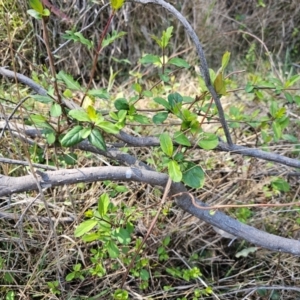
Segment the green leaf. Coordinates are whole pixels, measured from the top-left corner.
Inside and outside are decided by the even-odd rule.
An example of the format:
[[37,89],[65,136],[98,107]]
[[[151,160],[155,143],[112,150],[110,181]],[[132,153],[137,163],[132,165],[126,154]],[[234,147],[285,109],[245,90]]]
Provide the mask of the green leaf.
[[41,14],[43,13],[43,5],[41,1],[39,0],[31,0],[29,1],[31,8],[32,8],[37,12]]
[[120,253],[118,248],[116,244],[111,240],[107,242],[106,245],[110,258],[112,258],[113,259],[118,257]]
[[285,180],[281,178],[274,178],[276,179],[272,180],[271,185],[273,188],[279,191],[284,192],[289,192],[290,188],[290,187],[289,183]]
[[161,112],[157,113],[156,115],[154,115],[152,119],[154,124],[161,124],[166,120],[168,116],[168,112]]
[[153,95],[152,91],[144,90],[143,89],[142,94],[143,96],[148,97],[152,97]]
[[138,93],[139,94],[141,94],[142,90],[142,86],[138,83],[134,83],[132,86],[132,89]]
[[293,97],[290,93],[286,92],[284,92],[284,95],[286,99],[289,103],[293,103],[294,102]]
[[56,139],[56,136],[54,131],[50,131],[52,132],[46,134],[46,139],[48,144],[50,145],[54,143]]
[[37,127],[42,128],[53,130],[53,127],[48,123],[46,118],[44,116],[40,115],[30,115],[30,118],[31,120]]
[[53,103],[50,109],[50,115],[53,117],[57,117],[61,116],[62,112],[62,110],[61,105],[60,105],[57,103]]
[[171,58],[168,62],[168,64],[170,64],[174,65],[178,67],[189,68],[190,66],[185,60],[180,58],[174,57],[175,58]]
[[250,248],[246,248],[242,250],[235,254],[237,255],[234,255],[238,258],[241,257],[247,257],[249,254],[254,253],[259,249],[256,247],[248,247]]
[[129,244],[131,240],[130,235],[128,231],[129,230],[127,230],[123,228],[117,228],[114,233],[114,237],[116,237],[119,242],[124,245],[128,245]]
[[145,116],[139,114],[135,114],[134,116],[133,114],[133,120],[138,122],[142,124],[148,124],[150,123],[148,118]]
[[103,41],[102,44],[102,48],[103,48],[114,42],[115,40],[127,34],[125,33],[127,32],[120,31],[122,32],[116,32],[118,31],[113,30],[110,36],[108,33],[107,35]]
[[172,140],[168,133],[162,133],[159,138],[160,142],[160,145],[162,150],[167,156],[172,157],[173,153],[173,145]]
[[144,55],[140,60],[140,63],[143,64],[152,64],[157,63],[161,64],[160,57],[155,55],[149,54]]
[[175,131],[174,137],[174,141],[181,145],[187,146],[191,146],[191,144],[189,140],[184,134],[185,133],[183,133],[179,131],[177,131],[176,133]]
[[54,102],[53,98],[49,97],[51,96],[34,95],[30,95],[30,97],[36,100],[41,103],[46,103],[44,104],[52,103]]
[[101,237],[100,233],[98,232],[88,232],[90,233],[86,233],[83,237],[82,235],[82,239],[81,237],[82,241],[87,242],[92,242],[100,239]]
[[156,97],[152,100],[155,100],[153,101],[161,105],[167,109],[167,110],[171,110],[171,107],[169,103],[164,99],[159,97]]
[[46,8],[47,9],[43,9],[43,11],[42,15],[48,17],[50,16],[50,10]]
[[68,74],[63,71],[60,71],[57,75],[57,79],[62,80],[70,90],[79,90],[81,89],[80,84],[76,81],[74,80],[72,76]]
[[103,218],[107,213],[110,202],[110,201],[109,197],[107,193],[105,193],[101,195],[98,201],[98,211],[101,218]]
[[89,105],[86,110],[87,113],[90,119],[94,122],[96,122],[98,120],[98,116],[96,111],[94,107],[90,105]]
[[284,88],[288,88],[292,86],[299,80],[300,80],[300,75],[298,74],[293,76],[288,80],[287,80],[285,84],[284,83]]
[[91,230],[97,225],[98,221],[94,219],[89,219],[79,224],[77,228],[75,230],[75,234],[74,232],[75,237],[80,237]]
[[245,88],[246,93],[253,93],[254,92],[254,88],[255,88],[253,84],[249,82],[248,82]]
[[115,11],[120,9],[123,5],[124,4],[124,0],[110,0],[111,6]]
[[98,149],[106,151],[107,150],[105,142],[99,130],[95,128],[93,129],[92,129],[91,133],[88,138],[91,144],[98,148]]
[[86,122],[91,122],[91,120],[88,114],[82,109],[78,110],[78,109],[76,110],[70,110],[68,114],[73,118],[79,121]]
[[168,46],[170,38],[172,37],[173,27],[174,26],[170,26],[170,28],[169,26],[165,32],[164,30],[162,35],[161,42],[161,46],[162,48],[166,48]]
[[172,93],[168,95],[168,101],[171,108],[173,109],[176,104],[181,103],[182,103],[183,99],[181,95],[178,93]]
[[114,124],[110,122],[106,121],[101,121],[103,122],[98,122],[96,123],[98,127],[99,127],[105,131],[105,132],[115,134],[119,133],[120,129]]
[[89,40],[85,38],[81,32],[76,32],[75,31],[74,36],[77,36],[80,43],[87,46],[89,50],[93,47],[93,43]]
[[124,110],[128,111],[129,109],[129,105],[126,99],[124,98],[119,98],[121,99],[117,99],[114,103],[115,108],[118,110]]
[[140,274],[140,278],[145,281],[148,281],[150,277],[149,272],[145,269],[141,269]]
[[182,179],[182,171],[181,173],[180,168],[177,162],[173,160],[170,160],[168,164],[168,169],[170,178],[175,182],[180,182]]
[[185,165],[185,169],[183,172],[183,177],[182,179],[185,184],[193,188],[202,188],[204,184],[205,178],[205,174],[202,168],[198,166],[191,162],[189,162]]
[[224,71],[227,66],[229,62],[231,53],[227,51],[227,52],[224,53],[222,59],[222,70],[224,73]]
[[217,147],[219,143],[218,137],[214,134],[210,133],[204,133],[204,135],[202,139],[198,142],[198,144],[202,149],[209,150],[213,149]]
[[72,281],[74,279],[75,275],[75,273],[73,272],[71,273],[69,273],[66,277],[66,281],[69,282],[67,281]]
[[280,123],[277,121],[273,121],[272,126],[272,127],[274,134],[274,140],[277,141],[282,137],[282,129]]
[[89,90],[87,94],[90,96],[99,97],[97,98],[104,99],[109,99],[109,94],[106,89],[93,89]]
[[92,130],[89,126],[88,128],[83,128],[80,132],[80,136],[81,134],[82,139],[86,139],[91,133]]
[[33,9],[29,9],[28,11],[27,9],[27,13],[35,19],[40,20],[42,19],[42,14],[41,14],[35,10]]
[[223,81],[223,76],[222,72],[219,72],[215,79],[214,83],[214,87],[217,93],[217,94],[222,95],[226,95],[226,87],[224,79]]
[[82,126],[77,125],[69,131],[68,131],[61,141],[61,145],[64,147],[70,147],[77,144],[83,140],[81,136],[81,134]]

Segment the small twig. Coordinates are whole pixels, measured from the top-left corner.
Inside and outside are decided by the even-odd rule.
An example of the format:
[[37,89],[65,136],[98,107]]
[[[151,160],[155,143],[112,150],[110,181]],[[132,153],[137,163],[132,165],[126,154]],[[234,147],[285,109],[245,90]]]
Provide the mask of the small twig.
[[206,206],[202,206],[197,204],[195,198],[191,193],[187,192],[182,192],[184,193],[180,193],[172,195],[172,198],[175,197],[181,196],[185,194],[189,195],[191,199],[194,206],[200,209],[207,210],[215,210],[233,208],[250,208],[255,207],[253,208],[260,207],[276,207],[295,206],[300,206],[300,202],[294,202],[275,204],[241,204],[233,205],[235,204],[222,205]]
[[96,70],[98,57],[102,49],[102,45],[104,38],[107,34],[109,26],[110,25],[115,14],[115,10],[113,10],[102,33],[100,39],[98,46],[98,47],[94,56],[91,73],[90,74],[90,79],[87,86],[84,94],[81,101],[80,106],[80,108],[83,104],[85,98],[91,86],[94,76]]

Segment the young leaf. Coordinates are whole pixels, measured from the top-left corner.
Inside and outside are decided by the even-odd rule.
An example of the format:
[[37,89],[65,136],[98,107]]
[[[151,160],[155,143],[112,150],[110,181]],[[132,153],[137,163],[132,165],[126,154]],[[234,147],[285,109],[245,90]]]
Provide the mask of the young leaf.
[[105,193],[101,195],[98,201],[98,211],[101,218],[102,218],[107,214],[109,203],[110,205],[110,200],[108,195],[109,194]]
[[227,51],[223,54],[222,61],[222,71],[224,71],[228,64],[230,59],[230,55],[231,53]]
[[47,143],[50,145],[54,143],[56,139],[56,136],[54,131],[52,131],[48,133],[47,132],[46,137]]
[[235,254],[237,255],[235,255],[237,258],[242,257],[247,257],[249,254],[254,253],[258,250],[258,247],[248,247],[250,248],[246,248],[242,250]]
[[53,103],[51,106],[50,111],[50,115],[53,117],[57,117],[61,116],[62,112],[62,110],[61,105],[60,105],[57,103]]
[[159,138],[160,142],[160,145],[162,150],[167,156],[172,157],[173,153],[173,144],[171,138],[168,133],[162,133]]
[[109,94],[106,89],[92,89],[90,90],[89,90],[87,94],[91,96],[92,96],[102,99],[109,99]]
[[34,9],[31,9],[27,10],[27,13],[35,19],[39,20],[42,19],[42,14],[41,14],[35,10]]
[[108,241],[106,245],[110,258],[112,258],[113,259],[118,257],[120,253],[118,248],[116,244],[111,240],[109,241]]
[[296,83],[299,79],[300,81],[300,74],[299,74],[292,76],[289,80],[288,79],[284,85],[284,88],[287,88],[293,86],[295,82]]
[[39,0],[31,0],[29,1],[31,8],[32,8],[37,12],[40,14],[43,14],[43,6],[41,1]]
[[109,133],[115,134],[119,133],[120,130],[119,129],[116,125],[110,122],[106,121],[101,121],[103,122],[97,122],[96,125],[98,126],[106,132]]
[[214,84],[215,89],[217,93],[217,94],[222,95],[226,95],[226,87],[224,79],[223,81],[223,76],[222,72],[219,72],[215,79]]
[[119,9],[123,6],[124,2],[124,0],[110,0],[111,4],[111,6],[115,11]]
[[94,107],[90,105],[86,108],[88,109],[86,110],[89,117],[93,122],[96,122],[98,118],[97,113]]
[[168,64],[170,64],[174,65],[178,67],[188,68],[190,67],[188,63],[183,59],[175,57],[173,58],[171,58],[168,62]]
[[202,149],[209,150],[213,149],[217,147],[219,143],[218,138],[215,134],[209,133],[204,133],[204,135],[202,139],[198,142],[198,144]]
[[94,219],[89,219],[91,220],[87,220],[79,224],[74,233],[75,237],[79,237],[83,235],[91,230],[96,226],[98,221]]
[[102,48],[103,48],[114,42],[115,40],[127,34],[125,33],[127,32],[120,31],[122,32],[118,32],[114,30],[113,31],[110,36],[108,33],[106,37],[103,41],[102,44]]
[[86,139],[91,133],[92,130],[89,126],[88,128],[83,128],[80,132],[80,136],[81,134],[82,139]]
[[161,40],[161,46],[162,48],[166,48],[168,46],[170,38],[172,37],[173,26],[169,26],[171,27],[168,27],[166,31],[163,31],[163,32]]
[[79,90],[81,89],[80,84],[76,81],[74,80],[72,76],[68,74],[63,71],[60,71],[57,75],[57,77],[58,79],[63,81],[70,90]]
[[49,97],[51,96],[34,95],[30,95],[30,97],[36,100],[41,103],[45,103],[45,104],[54,102],[53,98]]
[[178,144],[186,146],[191,146],[191,144],[187,137],[182,132],[178,131],[176,133],[175,131],[174,138],[174,142],[175,140]]
[[138,122],[142,124],[149,124],[149,119],[145,116],[139,114],[135,114],[134,116],[133,114],[133,120]]
[[77,144],[83,140],[81,136],[81,134],[82,126],[77,125],[68,132],[67,133],[63,138],[61,141],[61,145],[64,147],[70,147]]
[[98,149],[106,151],[106,145],[104,140],[99,130],[95,128],[91,131],[91,133],[88,138],[91,144],[98,148]]
[[180,168],[177,162],[173,160],[170,160],[168,164],[168,169],[169,175],[172,180],[172,181],[176,182],[180,182],[182,179],[182,171],[181,173]]
[[48,129],[53,130],[53,127],[47,122],[45,117],[41,115],[31,115],[30,118],[33,123],[38,127],[40,128],[44,128]]
[[84,37],[82,33],[80,32],[76,32],[75,31],[74,36],[77,36],[78,38],[80,43],[87,46],[89,50],[93,47],[93,42],[92,42],[89,40],[85,38]]
[[85,111],[81,109],[82,110],[73,110],[69,111],[69,115],[73,118],[79,121],[86,122],[90,122],[92,121],[89,116]]
[[141,58],[140,61],[141,64],[152,64],[157,63],[161,64],[161,61],[159,56],[154,55],[150,54],[147,54]]

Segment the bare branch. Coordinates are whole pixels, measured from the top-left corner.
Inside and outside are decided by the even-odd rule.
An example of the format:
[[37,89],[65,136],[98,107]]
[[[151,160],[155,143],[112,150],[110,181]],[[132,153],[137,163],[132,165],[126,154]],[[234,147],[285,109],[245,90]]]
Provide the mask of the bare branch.
[[[207,210],[203,210],[193,205],[192,199],[183,184],[179,183],[173,183],[170,192],[169,196],[181,194],[175,198],[177,205],[187,212],[206,222],[223,230],[233,235],[246,240],[261,247],[274,251],[289,253],[295,255],[300,255],[300,241],[289,239],[270,234],[242,223],[218,211],[212,213]],[[95,167],[76,169],[71,170],[67,169],[54,171],[42,172],[37,171],[37,176],[40,186],[46,188],[82,182],[91,182],[108,180],[119,181],[133,181],[147,183],[156,186],[166,186],[169,177],[166,174],[134,168],[126,167]],[[16,193],[38,189],[37,184],[33,176],[29,175],[16,178],[0,175],[0,196],[4,196]],[[198,206],[206,206],[206,205],[195,198]]]

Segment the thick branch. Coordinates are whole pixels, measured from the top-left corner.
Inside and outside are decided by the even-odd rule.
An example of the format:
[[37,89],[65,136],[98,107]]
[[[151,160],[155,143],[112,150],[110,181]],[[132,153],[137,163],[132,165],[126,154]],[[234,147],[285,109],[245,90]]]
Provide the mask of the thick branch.
[[[279,237],[259,230],[247,225],[243,224],[236,220],[218,211],[213,214],[208,210],[203,210],[193,205],[192,200],[184,185],[180,183],[176,183],[171,186],[170,196],[181,194],[176,199],[177,205],[187,212],[208,223],[234,235],[264,248],[274,251],[286,252],[295,255],[300,255],[300,241]],[[168,175],[157,172],[126,167],[91,167],[71,170],[67,169],[54,171],[42,172],[38,172],[38,179],[41,186],[46,188],[82,182],[89,182],[109,180],[118,181],[133,181],[147,183],[156,186],[165,186],[168,180]],[[0,175],[0,196],[6,196],[15,193],[33,190],[37,190],[37,185],[33,176],[29,175],[16,178]],[[207,206],[198,200],[197,204],[203,206]]]

